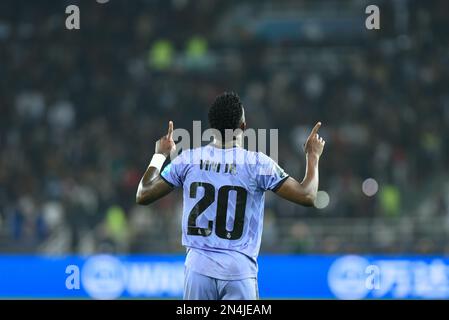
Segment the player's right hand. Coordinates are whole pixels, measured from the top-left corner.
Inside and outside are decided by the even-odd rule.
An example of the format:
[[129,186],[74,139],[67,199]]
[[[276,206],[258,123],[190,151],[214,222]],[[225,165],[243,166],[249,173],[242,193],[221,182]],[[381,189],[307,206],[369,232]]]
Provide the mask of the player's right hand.
[[176,146],[174,141],[173,138],[173,122],[169,121],[168,131],[167,135],[164,135],[161,139],[157,141],[155,151],[157,153],[162,154],[167,157],[169,157],[171,153],[172,152],[176,150]]
[[311,155],[315,155],[319,157],[320,157],[323,151],[325,143],[324,139],[318,135],[318,131],[321,126],[321,122],[318,122],[312,130],[304,146],[306,154]]

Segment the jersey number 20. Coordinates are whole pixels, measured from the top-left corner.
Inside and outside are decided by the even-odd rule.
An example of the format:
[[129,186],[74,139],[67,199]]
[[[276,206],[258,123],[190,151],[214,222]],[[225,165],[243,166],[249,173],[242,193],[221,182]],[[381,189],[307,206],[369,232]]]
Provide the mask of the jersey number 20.
[[[224,239],[235,240],[240,238],[243,233],[244,220],[247,197],[247,190],[242,187],[236,186],[222,186],[218,191],[217,201],[216,224],[215,232],[217,236]],[[200,186],[204,189],[204,195],[196,204],[189,213],[187,234],[190,235],[203,236],[207,237],[212,233],[213,221],[208,221],[208,228],[201,228],[196,226],[196,220],[215,200],[215,188],[212,184],[199,182],[193,182],[190,187],[190,198],[197,198],[197,191]],[[231,191],[236,191],[236,199],[234,225],[233,230],[229,231],[226,228],[229,195]]]

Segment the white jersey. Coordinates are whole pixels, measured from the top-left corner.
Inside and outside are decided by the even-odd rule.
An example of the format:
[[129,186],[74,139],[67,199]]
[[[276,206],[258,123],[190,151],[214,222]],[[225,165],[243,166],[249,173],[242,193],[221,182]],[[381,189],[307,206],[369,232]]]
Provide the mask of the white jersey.
[[263,225],[265,191],[270,190],[276,191],[289,176],[268,156],[259,152],[251,152],[239,147],[224,149],[209,145],[204,147],[184,151],[162,170],[161,176],[166,182],[175,187],[183,187],[182,243],[187,249],[186,266],[197,272],[214,278],[226,280],[237,280],[257,276],[257,258],[260,248]]

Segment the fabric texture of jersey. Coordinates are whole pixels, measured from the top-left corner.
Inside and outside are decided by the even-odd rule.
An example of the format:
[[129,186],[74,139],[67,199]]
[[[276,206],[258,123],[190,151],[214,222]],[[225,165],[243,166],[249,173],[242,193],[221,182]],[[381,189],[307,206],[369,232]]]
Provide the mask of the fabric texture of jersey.
[[184,151],[162,170],[161,176],[165,181],[175,187],[183,187],[182,243],[187,249],[186,266],[191,270],[210,277],[225,280],[237,280],[257,276],[257,258],[260,247],[263,226],[265,191],[270,190],[275,191],[289,177],[271,158],[261,152],[252,152],[239,147],[224,149],[210,145]]

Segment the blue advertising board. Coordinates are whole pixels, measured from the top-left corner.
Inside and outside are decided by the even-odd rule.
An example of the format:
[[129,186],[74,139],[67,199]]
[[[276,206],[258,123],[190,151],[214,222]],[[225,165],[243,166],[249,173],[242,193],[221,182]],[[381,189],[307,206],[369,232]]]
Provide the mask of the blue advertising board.
[[[289,299],[308,298],[343,299],[427,299],[432,298],[449,299],[449,259],[443,257],[397,256],[328,256],[308,255],[304,256],[282,255],[264,255],[259,258],[259,290],[262,299],[281,298]],[[171,298],[177,299],[182,297],[184,273],[184,255],[119,256],[97,255],[87,257],[75,256],[0,256],[0,298],[53,298],[76,299],[120,299]]]

